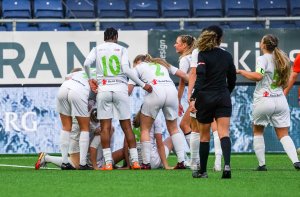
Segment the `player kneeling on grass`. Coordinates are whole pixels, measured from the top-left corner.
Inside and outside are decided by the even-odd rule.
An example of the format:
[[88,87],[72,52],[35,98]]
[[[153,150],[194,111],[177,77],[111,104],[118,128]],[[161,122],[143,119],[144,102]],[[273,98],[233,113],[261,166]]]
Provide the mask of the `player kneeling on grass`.
[[[152,146],[151,151],[149,154],[145,155],[150,161],[150,165],[145,165],[142,169],[148,170],[153,169],[162,168],[162,167],[166,169],[173,169],[173,167],[170,167],[168,163],[167,158],[169,154],[173,147],[171,137],[167,137],[164,141],[162,138],[162,126],[161,128],[160,120],[157,118],[154,122],[150,131],[150,142]],[[141,112],[139,111],[135,117],[133,121],[133,126],[137,128],[140,127],[140,120]]]

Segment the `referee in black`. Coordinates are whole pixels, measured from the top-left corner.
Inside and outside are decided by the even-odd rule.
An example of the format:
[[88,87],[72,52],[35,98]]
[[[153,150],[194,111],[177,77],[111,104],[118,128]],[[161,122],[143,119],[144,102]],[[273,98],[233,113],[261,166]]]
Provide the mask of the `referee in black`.
[[229,131],[230,119],[232,111],[232,107],[230,95],[235,86],[236,80],[236,71],[232,56],[230,53],[220,48],[221,41],[223,33],[222,29],[218,26],[209,26],[202,31],[198,40],[197,47],[198,53],[193,53],[198,56],[198,63],[191,69],[190,80],[194,86],[193,92],[190,98],[190,105],[192,112],[196,112],[196,117],[199,123],[200,137],[200,170],[193,172],[193,178],[208,178],[207,171],[207,163],[210,146],[210,126],[214,119],[216,119],[218,132],[221,142],[221,146],[224,158],[224,166],[222,178],[231,178],[230,158],[231,156],[231,142],[229,136]]

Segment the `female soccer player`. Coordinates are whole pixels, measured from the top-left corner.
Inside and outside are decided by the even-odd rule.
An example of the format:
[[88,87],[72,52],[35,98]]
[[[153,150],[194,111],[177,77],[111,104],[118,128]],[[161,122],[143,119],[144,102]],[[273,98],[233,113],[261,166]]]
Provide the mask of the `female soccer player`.
[[[191,156],[191,169],[196,171],[199,163],[199,145],[200,141],[199,130],[197,126],[197,120],[190,116],[190,110],[187,108],[181,120],[180,125],[181,129],[185,135],[188,144],[190,148]],[[191,64],[197,65],[198,51],[196,48],[197,52],[192,58],[192,52],[196,46],[195,45],[196,41],[194,37],[190,35],[182,35],[178,36],[174,45],[177,53],[180,54],[179,61],[179,69],[188,74],[191,69]],[[214,121],[212,124],[212,129],[214,137],[215,157],[214,171],[221,171],[221,163],[222,153],[219,136],[218,135],[216,124]],[[180,117],[184,111],[182,104],[181,106],[181,101],[184,90],[186,84],[184,80],[180,78],[178,89],[179,111]]]
[[152,89],[150,85],[143,82],[135,76],[129,66],[127,49],[118,44],[117,45],[118,37],[118,33],[116,29],[112,28],[107,28],[104,33],[104,39],[105,43],[99,45],[91,50],[84,63],[85,69],[90,80],[90,66],[96,61],[97,82],[89,80],[91,88],[95,91],[98,85],[97,104],[98,118],[102,127],[102,140],[101,142],[103,149],[106,165],[105,169],[112,170],[112,158],[110,146],[110,139],[109,134],[112,124],[112,119],[115,114],[119,120],[129,146],[130,150],[129,150],[132,162],[132,169],[140,169],[138,162],[138,153],[137,153],[135,137],[132,131],[130,117],[130,110],[128,110],[129,97],[128,94],[127,77],[128,77],[147,91],[151,93]]
[[72,73],[65,78],[69,80],[65,80],[59,89],[57,97],[57,111],[60,115],[61,120],[62,124],[62,129],[60,137],[60,141],[62,158],[61,170],[71,170],[75,168],[71,165],[68,160],[68,155],[70,140],[70,135],[72,127],[72,117],[75,117],[78,122],[80,129],[80,137],[79,141],[80,147],[80,161],[79,170],[87,170],[92,169],[87,165],[86,160],[86,156],[88,151],[89,143],[89,129],[90,115],[88,111],[88,98],[90,90],[89,84],[85,76],[85,71],[79,71]]
[[198,121],[198,125],[200,130],[200,170],[192,173],[194,178],[207,178],[207,163],[209,152],[210,130],[211,124],[215,118],[221,142],[221,146],[224,158],[224,166],[222,178],[231,178],[230,160],[231,150],[231,142],[229,136],[229,127],[232,108],[230,94],[235,87],[236,75],[236,71],[231,54],[220,48],[221,40],[223,33],[222,29],[217,26],[210,26],[204,29],[200,35],[197,45],[199,51],[197,65],[192,65],[190,76],[189,86],[194,87],[193,93],[190,98],[190,103],[191,111],[196,113],[196,117]]
[[279,41],[276,36],[269,34],[263,37],[260,43],[260,48],[263,54],[262,56],[258,57],[256,64],[256,71],[252,72],[244,70],[237,70],[237,73],[240,74],[250,80],[257,81],[254,93],[253,110],[253,130],[254,136],[253,141],[253,145],[259,164],[257,171],[266,171],[267,169],[265,163],[265,146],[263,134],[265,127],[270,123],[275,129],[277,136],[290,159],[293,163],[296,169],[300,170],[300,164],[294,143],[288,134],[290,123],[290,112],[287,100],[283,93],[283,88],[287,87],[290,71],[290,61],[286,54],[278,48]]
[[[185,169],[184,162],[184,145],[182,139],[182,135],[179,133],[177,125],[178,109],[178,104],[177,100],[173,100],[177,97],[177,91],[175,86],[169,75],[169,73],[176,75],[183,78],[187,81],[187,75],[183,72],[172,66],[162,59],[158,58],[153,58],[148,54],[146,55],[139,55],[135,58],[134,62],[134,66],[136,74],[141,80],[152,84],[153,88],[153,92],[148,94],[144,97],[144,101],[143,105],[141,109],[141,137],[143,161],[142,168],[147,168],[150,164],[151,143],[150,140],[150,130],[155,119],[156,119],[158,113],[162,108],[166,121],[167,128],[171,136],[174,147],[177,155],[178,161],[177,166],[176,164],[175,169]],[[130,94],[135,84],[131,82],[129,84],[129,92]]]

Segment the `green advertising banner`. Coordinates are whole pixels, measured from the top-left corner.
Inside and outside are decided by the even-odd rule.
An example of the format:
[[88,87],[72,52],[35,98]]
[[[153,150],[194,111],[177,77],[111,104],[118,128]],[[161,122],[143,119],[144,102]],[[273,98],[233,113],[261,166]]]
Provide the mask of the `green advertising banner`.
[[[268,34],[272,34],[276,35],[279,39],[279,48],[286,52],[292,63],[295,58],[297,53],[300,53],[300,29],[285,30],[283,29],[273,29],[271,30],[224,30],[224,34],[223,39],[221,46],[223,48],[231,53],[233,57],[235,65],[237,69],[244,69],[254,71],[255,69],[255,61],[257,57],[261,55],[261,52],[259,46],[260,41],[264,35]],[[177,36],[184,34],[189,34],[197,38],[199,37],[200,31],[149,31],[148,46],[148,50],[150,54],[154,57],[160,57],[166,60],[173,65],[178,67],[178,60],[179,56],[176,52],[174,46]],[[243,77],[238,76],[238,82],[241,83],[250,82]],[[300,78],[298,76],[298,82],[300,82]],[[174,78],[175,82],[179,80]]]

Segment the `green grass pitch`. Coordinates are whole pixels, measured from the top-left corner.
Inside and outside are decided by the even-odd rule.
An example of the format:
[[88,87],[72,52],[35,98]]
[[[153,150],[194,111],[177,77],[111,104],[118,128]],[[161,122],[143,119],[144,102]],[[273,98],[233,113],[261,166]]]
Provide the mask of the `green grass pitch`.
[[[252,154],[237,154],[232,156],[232,180],[221,180],[221,172],[213,172],[212,169],[214,156],[210,154],[209,163],[208,179],[196,179],[192,178],[190,170],[159,170],[141,171],[125,170],[103,171],[66,171],[46,169],[36,170],[28,168],[5,167],[0,165],[0,196],[61,196],[63,197],[70,196],[104,197],[115,196],[174,196],[186,197],[191,196],[239,196],[243,197],[248,196],[300,196],[300,171],[295,170],[287,156],[282,154],[267,154],[266,159],[268,170],[267,172],[257,172],[252,170],[257,166],[256,156]],[[0,155],[0,164],[5,164],[25,166],[33,166],[37,158],[37,155],[30,155],[22,156]],[[170,163],[174,166],[176,162],[176,157],[172,155],[169,159]]]

